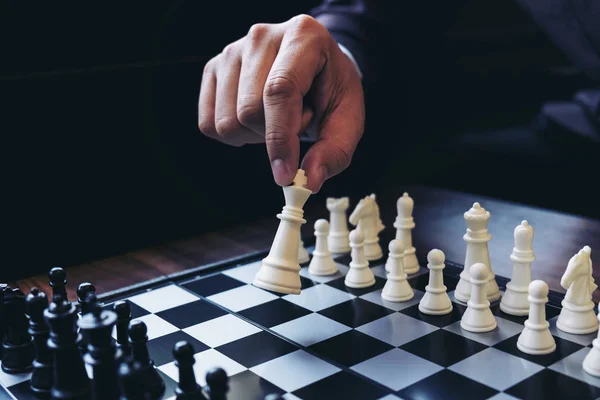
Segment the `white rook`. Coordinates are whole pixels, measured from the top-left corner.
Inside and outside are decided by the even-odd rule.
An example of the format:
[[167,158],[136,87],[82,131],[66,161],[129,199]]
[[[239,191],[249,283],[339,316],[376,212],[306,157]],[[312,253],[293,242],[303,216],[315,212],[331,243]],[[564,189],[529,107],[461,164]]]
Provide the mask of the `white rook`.
[[269,253],[266,258],[262,260],[262,264],[253,281],[253,285],[271,291],[289,294],[301,294],[301,284],[299,272],[301,268],[298,261],[298,252],[300,240],[300,226],[307,222],[303,217],[303,207],[312,192],[305,187],[307,181],[303,170],[299,169],[292,184],[283,188],[285,200],[285,205],[282,211],[277,216],[280,222]]
[[326,206],[330,213],[330,226],[328,238],[328,245],[330,253],[340,254],[347,253],[351,251],[349,239],[349,230],[347,224],[347,210],[349,207],[349,197],[343,197],[341,198],[327,198],[326,202]]

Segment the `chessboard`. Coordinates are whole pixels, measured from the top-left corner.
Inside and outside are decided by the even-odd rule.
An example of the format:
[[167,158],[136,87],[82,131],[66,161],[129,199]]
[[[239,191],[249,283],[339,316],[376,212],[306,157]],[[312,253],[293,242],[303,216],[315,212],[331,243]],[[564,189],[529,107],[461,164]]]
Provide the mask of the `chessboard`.
[[[308,263],[301,264],[301,289],[300,295],[275,293],[251,285],[266,253],[258,253],[233,262],[226,262],[99,298],[104,309],[119,301],[126,301],[130,306],[132,319],[143,321],[148,328],[148,351],[166,385],[163,399],[173,399],[179,372],[173,360],[173,349],[176,343],[185,341],[192,345],[195,355],[194,372],[199,385],[206,386],[206,372],[215,367],[223,368],[229,378],[228,400],[262,400],[269,394],[279,394],[286,400],[297,399],[462,399],[595,399],[600,397],[600,379],[585,373],[581,366],[596,334],[572,335],[556,329],[562,294],[551,292],[545,309],[557,350],[547,355],[535,356],[520,352],[516,345],[526,317],[516,317],[503,313],[495,302],[490,306],[497,321],[497,329],[487,333],[472,333],[461,329],[460,320],[467,306],[452,297],[463,266],[446,260],[443,278],[454,308],[450,314],[438,316],[424,315],[417,309],[430,275],[424,258],[419,258],[420,270],[407,278],[415,294],[413,299],[403,302],[382,301],[381,293],[386,281],[385,258],[369,263],[376,280],[374,285],[361,289],[349,288],[343,283],[351,261],[349,255],[335,257],[338,273],[330,276],[313,276],[308,271]],[[0,399],[36,399],[29,388],[29,374],[7,374],[0,371]],[[497,276],[498,285],[503,292],[507,279]],[[307,245],[310,255],[314,248]]]

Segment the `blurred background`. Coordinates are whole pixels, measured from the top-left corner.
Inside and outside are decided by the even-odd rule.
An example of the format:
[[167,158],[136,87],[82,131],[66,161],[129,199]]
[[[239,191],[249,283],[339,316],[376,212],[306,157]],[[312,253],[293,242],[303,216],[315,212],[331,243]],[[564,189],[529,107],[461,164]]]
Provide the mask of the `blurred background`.
[[[197,98],[204,64],[257,22],[282,22],[317,5],[319,1],[258,0],[249,2],[179,0],[158,2],[136,1],[91,4],[86,2],[4,2],[0,7],[0,91],[3,103],[0,124],[5,175],[4,196],[5,263],[1,272],[24,277],[56,265],[70,265],[266,217],[274,217],[282,205],[281,189],[274,184],[263,145],[231,148],[204,138],[197,129]],[[577,53],[564,34],[559,42],[515,1],[490,0],[485,2],[463,1],[432,7],[429,3],[391,6],[403,19],[381,56],[384,68],[367,82],[367,129],[350,169],[325,184],[318,198],[383,191],[387,185],[424,184],[454,189],[598,218],[595,192],[597,145],[593,102],[586,93],[599,85],[594,79],[597,53]]]

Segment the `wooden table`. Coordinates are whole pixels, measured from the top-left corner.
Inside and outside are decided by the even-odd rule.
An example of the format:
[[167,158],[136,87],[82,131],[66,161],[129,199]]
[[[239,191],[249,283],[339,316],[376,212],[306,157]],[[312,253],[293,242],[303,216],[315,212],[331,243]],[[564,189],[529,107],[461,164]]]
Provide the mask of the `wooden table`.
[[[512,265],[509,259],[514,243],[513,234],[514,228],[526,219],[535,230],[534,247],[536,258],[532,268],[533,279],[542,279],[549,285],[550,289],[562,293],[566,292],[559,283],[569,259],[585,245],[592,247],[592,260],[596,249],[600,249],[600,221],[474,195],[424,187],[388,187],[377,194],[383,222],[387,226],[381,236],[382,247],[387,251],[387,245],[396,232],[392,225],[396,215],[396,200],[406,190],[415,201],[414,218],[417,225],[413,232],[413,243],[421,260],[433,248],[441,249],[446,255],[447,260],[462,264],[464,260],[466,245],[462,238],[467,226],[462,216],[476,200],[491,213],[489,228],[492,238],[489,245],[492,267],[497,276],[510,278]],[[69,285],[68,292],[71,300],[76,299],[75,289],[79,282],[88,281],[94,283],[100,295],[126,287],[157,279],[164,279],[170,275],[255,252],[268,250],[279,221],[274,217],[188,239],[165,244],[157,247],[135,251],[67,269]],[[306,224],[302,227],[305,238],[311,238],[315,219],[328,217],[324,196],[316,195],[308,201],[305,210]],[[47,276],[43,274],[12,283],[27,291],[35,285],[48,293]],[[351,208],[360,198],[351,196]],[[600,298],[598,290],[593,297],[597,302]],[[598,280],[599,274],[597,270],[593,275]]]

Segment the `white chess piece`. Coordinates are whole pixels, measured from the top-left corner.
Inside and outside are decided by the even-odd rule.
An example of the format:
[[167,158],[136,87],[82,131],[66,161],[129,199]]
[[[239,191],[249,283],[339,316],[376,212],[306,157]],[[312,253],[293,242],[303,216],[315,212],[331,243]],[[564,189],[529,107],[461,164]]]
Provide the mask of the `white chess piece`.
[[429,252],[427,257],[428,263],[427,267],[430,271],[428,284],[425,288],[426,292],[419,303],[419,311],[428,315],[444,315],[449,313],[453,310],[453,306],[447,293],[447,288],[443,282],[443,270],[445,267],[445,255],[440,249],[434,249]]
[[303,170],[299,168],[292,185],[283,187],[285,202],[282,212],[277,215],[280,222],[269,253],[262,261],[260,268],[255,277],[252,285],[271,291],[288,294],[301,294],[301,284],[299,272],[301,268],[298,262],[298,253],[300,238],[300,226],[305,223],[303,206],[313,192],[305,187],[307,180]]
[[383,300],[393,302],[401,302],[409,300],[414,297],[414,292],[407,279],[407,275],[404,271],[403,265],[404,251],[405,249],[403,243],[397,239],[393,239],[389,245],[389,256],[388,260],[391,260],[391,271],[387,276],[387,280],[382,291],[381,296]]
[[362,288],[371,286],[375,284],[375,278],[373,273],[369,267],[369,263],[365,256],[364,247],[364,237],[361,231],[357,229],[351,231],[349,235],[350,243],[352,248],[351,257],[352,260],[349,265],[350,268],[345,278],[345,286],[352,288]]
[[495,279],[495,275],[491,267],[488,245],[491,238],[487,228],[490,217],[490,213],[483,208],[479,203],[475,202],[470,210],[464,213],[464,218],[468,227],[463,238],[467,244],[464,268],[460,275],[460,279],[455,290],[455,298],[459,301],[466,303],[469,299],[471,292],[469,270],[472,265],[476,263],[483,263],[488,269],[486,290],[487,298],[490,302],[498,301],[501,295],[499,288]]
[[567,290],[566,294],[562,302],[562,308],[559,316],[557,320],[557,328],[565,332],[573,334],[588,334],[597,331],[599,324],[594,311],[594,303],[592,297],[593,292],[597,289],[592,273],[591,248],[585,245],[579,252],[570,259],[566,270],[560,282],[562,287]]
[[530,305],[529,318],[525,321],[523,330],[518,338],[517,345],[518,349],[526,354],[539,355],[552,353],[556,348],[556,343],[549,329],[549,324],[546,318],[545,305],[548,301],[548,297],[549,289],[547,284],[540,280],[535,280],[530,283],[528,287],[529,301]]
[[494,330],[497,326],[496,320],[490,309],[490,303],[486,295],[486,287],[488,280],[488,276],[489,270],[485,264],[481,263],[475,263],[469,268],[470,276],[471,296],[467,303],[467,308],[461,319],[461,326],[464,330],[472,332],[488,332]]
[[507,314],[518,316],[523,316],[529,314],[528,287],[532,279],[531,264],[535,259],[533,248],[534,231],[527,221],[523,220],[514,230],[514,247],[510,256],[513,265],[511,281],[507,283],[505,292],[501,300],[500,309]]
[[327,220],[324,219],[320,219],[316,221],[314,226],[316,239],[315,248],[313,255],[308,268],[308,272],[313,275],[331,275],[338,272],[337,266],[328,248],[328,242],[329,224]]
[[328,245],[330,253],[338,254],[349,253],[351,250],[349,239],[349,233],[346,214],[349,207],[349,197],[343,197],[341,198],[327,198],[326,202],[326,206],[330,213],[330,227],[328,239]]
[[362,234],[364,238],[364,252],[367,260],[377,260],[383,257],[383,253],[379,241],[379,233],[385,228],[379,217],[379,209],[376,200],[375,195],[372,194],[360,200],[349,218],[350,223],[355,226]]
[[[584,371],[593,376],[600,377],[600,330],[597,337],[593,341],[593,346],[592,348],[585,357],[582,364]],[[600,313],[598,316],[600,322]]]
[[304,264],[310,260],[310,257],[308,252],[304,246],[304,242],[301,240],[299,241],[298,256],[298,261],[300,264]]
[[[412,215],[414,207],[414,200],[405,192],[397,201],[397,216],[393,225],[396,229],[396,234],[395,238],[400,240],[403,242],[405,249],[404,265],[405,273],[413,274],[419,271],[419,264],[416,255],[416,250],[412,243],[412,231],[415,227],[414,219]],[[387,272],[390,272],[390,268],[387,262],[385,268]]]

